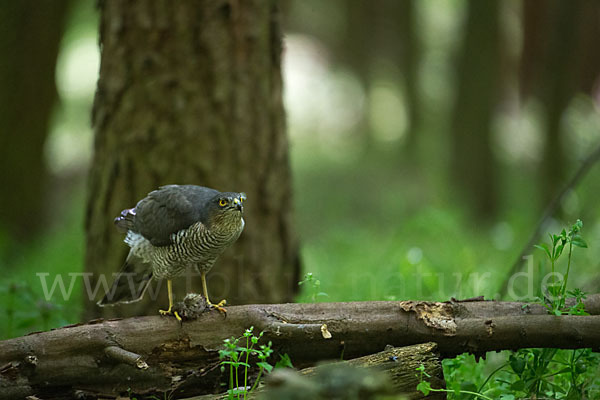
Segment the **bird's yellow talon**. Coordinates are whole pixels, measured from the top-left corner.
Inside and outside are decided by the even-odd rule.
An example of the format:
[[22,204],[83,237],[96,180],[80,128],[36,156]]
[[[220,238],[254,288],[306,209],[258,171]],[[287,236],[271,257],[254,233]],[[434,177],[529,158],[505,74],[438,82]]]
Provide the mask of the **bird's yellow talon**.
[[171,309],[167,310],[159,310],[159,313],[162,315],[172,315],[180,322],[182,322],[182,318],[180,316],[177,311],[171,311]]
[[227,303],[225,299],[222,300],[217,304],[213,306],[220,307],[225,306]]
[[226,305],[226,300],[223,300],[218,303],[219,304],[214,304],[209,301],[208,302],[209,307],[217,309],[220,312],[224,314],[227,314],[227,310],[222,306]]

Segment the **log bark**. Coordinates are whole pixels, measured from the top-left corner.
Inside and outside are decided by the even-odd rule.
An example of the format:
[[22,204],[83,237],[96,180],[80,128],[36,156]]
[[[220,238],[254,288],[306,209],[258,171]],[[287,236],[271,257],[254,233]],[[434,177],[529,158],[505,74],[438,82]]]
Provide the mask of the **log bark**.
[[570,348],[597,348],[600,341],[600,294],[588,297],[586,307],[591,316],[550,316],[542,306],[506,302],[478,301],[436,303],[410,301],[256,305],[230,307],[226,317],[215,311],[206,312],[195,319],[179,324],[174,318],[157,316],[97,321],[29,335],[0,342],[0,400],[35,394],[48,399],[57,398],[61,395],[74,395],[75,391],[112,396],[129,391],[141,394],[171,393],[175,398],[222,391],[218,352],[225,338],[241,335],[246,328],[254,326],[256,331],[264,331],[263,341],[272,341],[276,353],[288,353],[297,368],[309,366],[320,360],[360,357],[382,351],[387,345],[404,346],[432,341],[437,343],[442,357],[451,357],[466,351],[482,355],[489,351],[535,347]]
[[[395,394],[402,394],[407,399],[421,399],[426,397],[416,388],[420,381],[415,372],[421,364],[425,366],[425,370],[431,376],[427,379],[435,389],[445,387],[442,364],[437,344],[432,342],[402,347],[392,347],[377,353],[353,359],[346,362],[350,366],[366,368],[372,368],[385,374],[393,385]],[[302,369],[302,374],[313,377],[320,369],[328,366],[319,366]],[[446,399],[445,393],[432,393],[427,399]]]
[[[291,183],[282,96],[281,57],[282,42],[277,0],[262,0],[136,1],[105,0],[100,2],[101,14],[100,28],[101,64],[93,111],[95,138],[93,162],[90,171],[86,226],[86,271],[93,274],[89,287],[96,288],[105,276],[109,282],[124,262],[128,249],[112,222],[122,209],[132,207],[151,190],[166,184],[196,184],[221,190],[246,192],[245,215],[246,227],[238,241],[222,255],[208,276],[208,286],[212,299],[225,298],[235,304],[291,301],[298,285],[298,254],[292,226]],[[93,296],[86,290],[84,319],[155,314],[157,306],[149,297],[127,307],[98,308],[95,303],[103,294],[99,288]],[[190,276],[173,282],[176,298],[201,287],[199,277]],[[160,286],[160,304],[167,304],[165,285]]]
[[[268,400],[275,399],[294,399],[298,398],[318,400],[331,397],[331,392],[335,393],[336,398],[346,398],[351,396],[343,396],[349,392],[356,393],[362,388],[362,384],[366,379],[370,380],[368,392],[389,395],[397,395],[402,394],[404,399],[422,399],[426,397],[416,388],[420,381],[416,373],[416,368],[422,365],[430,376],[426,379],[433,388],[445,388],[443,370],[436,343],[430,342],[416,345],[401,347],[390,347],[380,352],[346,361],[322,364],[315,367],[310,367],[297,371],[289,369],[276,370],[275,374],[268,376],[266,385],[262,385],[255,390],[250,398],[255,398]],[[221,394],[196,396],[184,400],[224,400],[228,398],[226,392]],[[426,399],[446,399],[446,394],[432,392]],[[335,387],[331,387],[331,371],[337,371]],[[339,374],[345,374],[343,383],[338,381]],[[339,393],[341,389],[346,389],[345,393]],[[308,395],[306,389],[313,391]],[[304,393],[299,397],[298,392]]]

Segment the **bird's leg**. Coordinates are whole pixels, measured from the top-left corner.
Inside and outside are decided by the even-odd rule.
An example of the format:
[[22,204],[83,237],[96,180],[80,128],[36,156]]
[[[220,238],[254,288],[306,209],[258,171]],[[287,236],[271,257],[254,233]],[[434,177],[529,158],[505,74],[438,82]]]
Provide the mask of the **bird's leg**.
[[210,302],[208,294],[207,286],[206,281],[206,274],[205,272],[201,272],[201,277],[203,293],[207,303],[210,307],[213,307],[225,314],[227,312],[225,308],[222,307],[226,304],[226,300],[221,300],[218,304],[214,304]]
[[172,312],[173,303],[172,286],[172,281],[168,278],[167,282],[169,305],[169,306],[168,310],[158,310],[161,315],[173,314],[181,323],[182,320],[180,316],[179,316],[177,312]]

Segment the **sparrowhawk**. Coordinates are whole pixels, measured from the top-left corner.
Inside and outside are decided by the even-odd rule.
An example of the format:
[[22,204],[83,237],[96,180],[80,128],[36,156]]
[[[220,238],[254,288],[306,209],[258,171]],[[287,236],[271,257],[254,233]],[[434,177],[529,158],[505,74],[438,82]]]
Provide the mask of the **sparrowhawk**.
[[134,302],[140,300],[152,279],[167,279],[169,310],[158,310],[163,315],[171,313],[173,305],[172,286],[172,279],[183,274],[188,266],[194,265],[201,275],[203,293],[209,305],[223,311],[224,300],[217,304],[210,303],[206,283],[206,274],[212,267],[220,254],[229,246],[238,239],[244,227],[243,210],[243,203],[246,198],[245,193],[223,192],[197,185],[168,185],[151,192],[133,208],[123,210],[115,220],[116,227],[127,233],[125,241],[131,248],[122,269],[116,277],[108,293],[97,304],[101,306]]

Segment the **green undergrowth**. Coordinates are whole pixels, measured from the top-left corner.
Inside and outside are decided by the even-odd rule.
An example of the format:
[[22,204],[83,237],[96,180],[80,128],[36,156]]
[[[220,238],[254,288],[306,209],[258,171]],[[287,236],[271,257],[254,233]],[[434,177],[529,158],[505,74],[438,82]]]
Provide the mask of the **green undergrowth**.
[[[389,156],[379,154],[352,162],[343,162],[311,157],[309,152],[298,149],[293,154],[296,220],[302,246],[301,253],[304,272],[312,272],[321,282],[320,290],[329,296],[318,296],[317,301],[360,301],[394,299],[404,299],[446,301],[451,297],[464,298],[483,295],[487,298],[500,299],[498,292],[512,264],[536,226],[543,205],[538,202],[537,187],[531,184],[531,177],[519,170],[507,168],[502,170],[501,181],[506,183],[501,194],[499,216],[492,221],[483,222],[473,219],[465,205],[451,195],[455,188],[444,189],[436,180],[437,174],[415,169]],[[573,254],[573,261],[579,268],[569,279],[573,287],[579,287],[590,293],[600,292],[600,280],[597,273],[600,256],[600,241],[600,209],[597,205],[597,192],[600,188],[600,168],[569,195],[560,213],[567,222],[580,218],[586,221],[586,236],[591,249]],[[537,296],[536,287],[530,292],[526,278],[515,278],[514,300],[525,300]],[[531,274],[533,282],[540,282],[548,266],[542,265],[544,253],[532,252]],[[312,301],[312,288],[304,286],[297,301]],[[557,219],[550,221],[547,230],[558,231],[566,222]],[[522,271],[529,273],[526,264]]]
[[[13,247],[3,246],[0,255],[0,272],[3,276],[0,287],[0,340],[19,336],[35,331],[47,330],[73,323],[79,322],[81,314],[82,279],[74,279],[72,288],[70,274],[81,272],[83,267],[84,245],[84,237],[82,215],[82,207],[73,207],[66,211],[59,224],[26,246]],[[62,276],[65,290],[68,296],[63,296],[59,286],[55,286],[54,293],[49,297],[56,276]],[[80,204],[83,195],[76,195],[73,203]],[[46,280],[46,294],[42,283],[42,279]]]
[[516,352],[505,351],[488,354],[488,359],[476,361],[473,355],[464,354],[452,359],[443,360],[444,375],[450,399],[473,399],[477,397],[464,392],[468,391],[478,393],[493,399],[510,400],[528,398],[561,399],[600,399],[600,355],[588,349],[570,350],[548,349],[522,349]]
[[[600,399],[600,355],[589,349],[564,350],[552,348],[525,348],[514,352],[506,351],[494,356],[487,362],[475,362],[473,356],[464,354],[452,359],[444,360],[443,365],[447,389],[432,389],[428,382],[429,375],[421,368],[417,374],[421,381],[418,388],[425,394],[434,391],[444,391],[448,393],[449,398],[464,399],[474,398],[511,400],[524,398],[551,399]],[[586,249],[588,245],[581,235],[583,223],[578,219],[569,229],[563,229],[557,234],[549,234],[549,243],[542,243],[536,246],[547,258],[550,265],[550,273],[545,285],[540,285],[539,296],[532,300],[545,306],[550,314],[558,316],[565,314],[574,315],[589,315],[584,311],[583,301],[587,295],[579,288],[568,290],[569,277],[574,272],[572,261],[575,248]],[[567,297],[572,297],[575,301],[573,305],[567,305]]]

